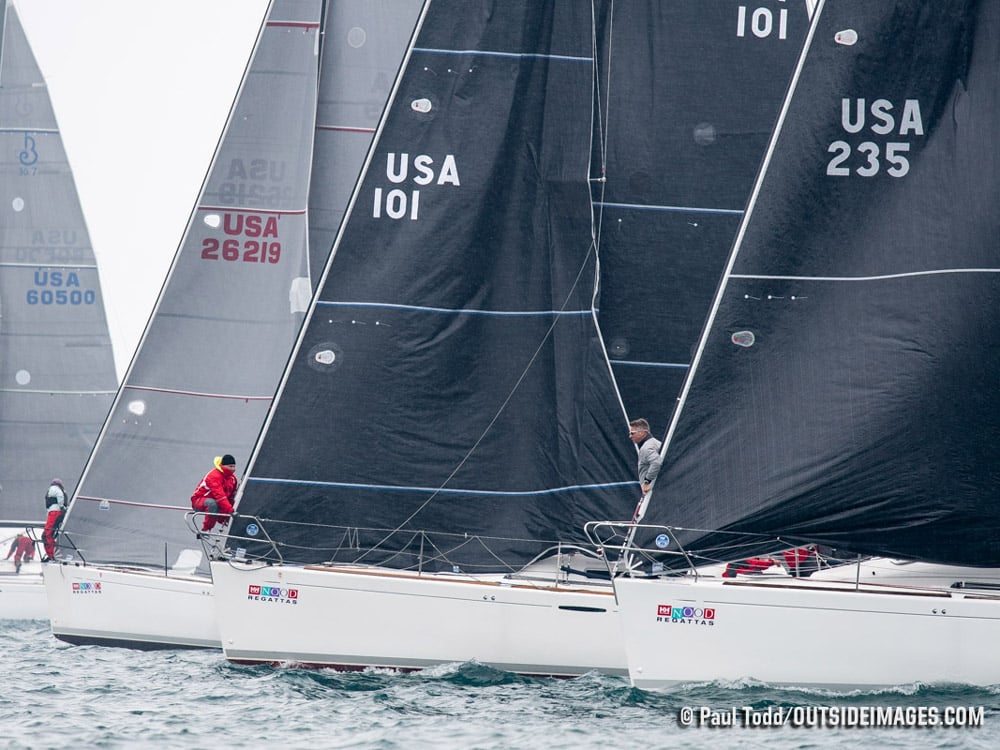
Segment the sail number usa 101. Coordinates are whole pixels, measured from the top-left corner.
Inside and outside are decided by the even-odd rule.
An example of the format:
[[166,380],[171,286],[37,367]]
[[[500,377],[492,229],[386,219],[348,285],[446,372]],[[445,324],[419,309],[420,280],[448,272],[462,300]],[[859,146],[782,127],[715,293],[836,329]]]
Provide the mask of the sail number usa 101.
[[[455,155],[447,154],[439,161],[426,154],[416,155],[411,159],[408,153],[388,153],[386,163],[386,177],[391,184],[402,185],[408,181],[420,187],[432,185],[460,185]],[[414,188],[394,187],[375,187],[373,206],[373,218],[382,218],[418,220],[420,204],[420,190]]]
[[744,5],[739,5],[737,11],[737,38],[747,37],[748,33],[754,37],[761,39],[776,35],[778,39],[787,39],[788,25],[788,11],[784,7],[776,13],[767,7],[761,7],[750,9]]
[[827,164],[826,174],[830,176],[849,176],[853,174],[863,177],[873,177],[883,171],[890,176],[898,178],[904,176],[909,172],[910,164],[907,154],[910,150],[912,138],[924,136],[924,129],[919,101],[915,99],[906,99],[901,104],[881,97],[870,102],[863,98],[852,99],[844,98],[841,102],[841,126],[846,135],[864,134],[868,139],[854,146],[847,139],[837,139],[829,144],[827,151],[832,155]]

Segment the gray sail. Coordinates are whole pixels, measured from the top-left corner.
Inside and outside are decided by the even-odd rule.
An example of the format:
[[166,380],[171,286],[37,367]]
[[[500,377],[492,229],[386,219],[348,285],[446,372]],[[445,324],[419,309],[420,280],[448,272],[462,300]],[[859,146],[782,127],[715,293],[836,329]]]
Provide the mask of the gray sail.
[[339,0],[329,4],[325,11],[312,176],[309,199],[309,241],[313,288],[324,267],[396,76],[423,0]]
[[98,270],[73,178],[45,83],[13,5],[0,4],[3,25],[0,40],[0,519],[5,523],[45,521],[44,492],[52,478],[61,478],[69,492],[76,485],[113,399],[117,381]]
[[171,564],[181,550],[196,544],[184,522],[192,491],[216,457],[229,452],[245,463],[262,423],[309,300],[306,210],[318,70],[319,0],[274,0],[268,9],[245,74],[201,192],[152,315],[64,523],[63,550],[73,548],[88,561],[158,565]]

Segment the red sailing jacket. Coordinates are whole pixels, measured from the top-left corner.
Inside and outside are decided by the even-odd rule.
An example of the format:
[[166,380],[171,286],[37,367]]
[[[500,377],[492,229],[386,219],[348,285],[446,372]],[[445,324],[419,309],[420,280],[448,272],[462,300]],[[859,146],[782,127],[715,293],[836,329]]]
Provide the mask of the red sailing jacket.
[[207,510],[204,506],[204,498],[209,497],[215,498],[219,505],[219,511],[223,513],[233,513],[232,501],[234,500],[238,484],[238,480],[233,471],[225,467],[217,467],[209,471],[196,488],[191,498],[192,507],[196,510],[201,511]]

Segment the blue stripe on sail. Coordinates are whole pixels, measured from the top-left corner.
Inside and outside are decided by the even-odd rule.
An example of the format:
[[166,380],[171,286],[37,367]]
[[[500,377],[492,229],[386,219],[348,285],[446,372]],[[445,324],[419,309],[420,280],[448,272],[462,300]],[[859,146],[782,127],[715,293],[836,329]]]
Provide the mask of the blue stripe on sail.
[[371,307],[454,314],[472,314],[502,316],[558,316],[593,315],[592,310],[547,311],[511,311],[431,307],[390,303],[325,301],[317,300],[316,306],[339,307]]
[[32,263],[26,262],[0,262],[0,267],[13,268],[51,268],[55,267],[60,268],[97,269],[97,264],[71,263],[57,261],[55,262],[36,262]]
[[517,492],[461,489],[379,485],[269,478],[251,476],[246,479],[246,483],[281,484],[317,487],[332,487],[350,489],[384,491],[397,491],[423,493],[522,497],[550,495],[559,493],[607,489],[637,485],[637,480],[630,481],[571,486],[541,490]]
[[656,211],[691,213],[703,213],[718,214],[741,215],[745,212],[741,209],[728,209],[680,206],[669,206],[642,204],[619,203],[595,201],[592,205],[606,207]]
[[868,276],[847,277],[843,276],[811,276],[777,275],[730,274],[730,278],[760,280],[822,281],[827,282],[846,282],[887,280],[923,276],[954,274],[987,274],[1000,273],[1000,268],[946,268],[921,271],[905,272]]
[[541,58],[564,61],[593,63],[593,59],[589,57],[536,53],[523,53],[481,50],[455,50],[428,48],[414,48],[414,52],[433,54],[456,55],[470,55],[519,58]]
[[57,135],[59,134],[59,130],[54,128],[9,128],[0,128],[0,133],[34,134]]
[[687,363],[664,363],[644,361],[616,360],[609,360],[613,366],[615,365],[653,367],[664,368],[687,369],[690,365]]

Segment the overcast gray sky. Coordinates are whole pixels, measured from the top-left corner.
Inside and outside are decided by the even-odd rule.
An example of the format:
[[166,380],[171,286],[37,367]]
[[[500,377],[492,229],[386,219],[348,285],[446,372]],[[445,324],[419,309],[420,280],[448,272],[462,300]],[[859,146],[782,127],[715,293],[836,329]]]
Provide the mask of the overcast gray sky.
[[267,5],[267,0],[172,0],[163,4],[140,0],[13,0],[47,84],[74,174],[100,270],[119,376],[123,375],[179,243],[231,105]]

